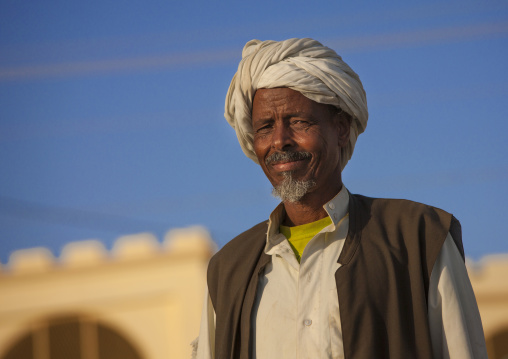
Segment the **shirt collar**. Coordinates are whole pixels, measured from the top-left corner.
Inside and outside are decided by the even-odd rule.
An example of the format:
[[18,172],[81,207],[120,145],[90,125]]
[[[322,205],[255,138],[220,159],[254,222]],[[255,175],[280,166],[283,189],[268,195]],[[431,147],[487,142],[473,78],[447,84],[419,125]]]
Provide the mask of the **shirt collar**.
[[338,194],[323,206],[323,207],[328,214],[332,221],[336,227],[342,219],[348,214],[349,198],[349,191],[343,185]]
[[[349,197],[349,193],[344,184],[338,194],[328,202],[323,205],[324,208],[333,223],[333,230],[335,230],[340,221],[348,214]],[[282,202],[270,213],[267,235],[267,243],[265,249],[265,253],[267,253],[273,248],[285,240],[285,238],[279,231],[279,227],[285,215],[285,210]]]

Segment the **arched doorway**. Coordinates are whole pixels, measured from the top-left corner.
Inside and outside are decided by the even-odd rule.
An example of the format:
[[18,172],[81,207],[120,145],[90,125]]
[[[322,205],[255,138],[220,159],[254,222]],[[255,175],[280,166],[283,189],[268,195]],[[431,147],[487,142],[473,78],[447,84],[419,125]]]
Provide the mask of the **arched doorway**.
[[490,359],[508,359],[508,328],[503,328],[492,335],[487,339],[487,343],[488,353]]
[[30,329],[11,345],[9,349],[2,355],[0,359],[130,359],[143,359],[131,343],[114,329],[96,320],[79,316],[66,316],[62,317],[51,318],[38,324]]

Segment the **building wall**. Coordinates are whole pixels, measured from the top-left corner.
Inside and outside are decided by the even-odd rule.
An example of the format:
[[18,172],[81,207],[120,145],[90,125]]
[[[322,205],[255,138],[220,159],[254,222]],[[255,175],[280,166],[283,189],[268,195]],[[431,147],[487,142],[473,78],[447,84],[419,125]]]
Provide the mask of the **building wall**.
[[53,318],[66,317],[86,318],[101,323],[114,330],[136,348],[142,359],[186,358],[190,356],[190,343],[197,336],[205,287],[206,267],[214,247],[208,233],[200,227],[169,232],[161,246],[152,235],[143,234],[124,237],[117,240],[113,249],[109,254],[98,241],[73,242],[65,247],[60,258],[56,259],[44,248],[18,251],[11,256],[9,264],[0,274],[0,355],[2,359],[12,345],[32,328],[44,325]]
[[483,327],[490,359],[508,359],[508,255],[497,255],[495,256],[489,256],[476,263],[469,263],[468,267],[468,271],[475,294],[482,319]]
[[[106,251],[101,243],[95,240],[68,243],[59,258],[54,258],[47,249],[39,248],[14,252],[7,266],[0,269],[0,359],[11,359],[7,354],[22,339],[33,333],[30,340],[35,346],[28,348],[34,354],[26,359],[57,359],[50,346],[53,323],[80,323],[82,359],[101,359],[96,331],[88,331],[89,326],[108,328],[132,347],[136,359],[189,358],[191,353],[190,343],[198,334],[205,288],[206,266],[215,248],[207,231],[199,227],[169,231],[161,244],[150,234],[140,234],[119,238],[111,251]],[[508,255],[487,257],[478,262],[468,262],[468,270],[481,314],[490,359],[508,359]],[[69,358],[65,354],[69,348],[62,347],[62,358]],[[14,359],[25,359],[15,352]],[[106,359],[117,359],[110,354]],[[112,348],[114,354],[120,349]],[[119,355],[118,359],[127,359]]]

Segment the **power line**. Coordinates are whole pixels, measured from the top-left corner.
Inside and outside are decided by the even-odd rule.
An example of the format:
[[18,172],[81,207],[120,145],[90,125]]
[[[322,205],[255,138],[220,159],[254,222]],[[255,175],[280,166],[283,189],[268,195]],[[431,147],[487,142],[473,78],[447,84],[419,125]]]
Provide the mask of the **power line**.
[[73,208],[53,206],[34,202],[17,199],[5,196],[0,196],[0,214],[3,215],[30,220],[75,227],[92,230],[101,230],[115,233],[122,232],[129,233],[150,230],[157,228],[167,228],[165,224],[158,222],[143,220],[135,218],[112,214],[95,212]]
[[[151,56],[129,57],[91,61],[80,61],[52,64],[41,64],[5,67],[0,67],[0,82],[34,79],[54,78],[134,72],[150,70],[172,70],[191,67],[216,65],[238,60],[239,50],[235,48],[203,51],[183,52]],[[370,52],[388,48],[402,48],[408,46],[424,46],[432,44],[472,40],[500,36],[506,36],[508,32],[508,22],[501,22],[493,23],[489,22],[471,25],[429,29],[413,31],[399,31],[390,33],[329,39],[326,43],[344,52]]]

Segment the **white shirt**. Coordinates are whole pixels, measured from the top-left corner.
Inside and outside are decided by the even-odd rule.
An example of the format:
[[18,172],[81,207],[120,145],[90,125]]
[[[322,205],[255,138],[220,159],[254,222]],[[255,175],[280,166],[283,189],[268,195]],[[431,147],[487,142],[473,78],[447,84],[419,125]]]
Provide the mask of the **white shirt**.
[[[348,208],[349,196],[344,186],[337,196],[323,206],[333,223],[320,231],[306,246],[299,264],[285,236],[279,233],[279,226],[284,215],[282,203],[270,215],[265,252],[272,257],[259,281],[251,322],[253,337],[253,358],[268,359],[308,359],[344,358],[339,306],[334,274],[340,265],[337,261],[347,235],[349,224]],[[474,295],[463,260],[450,234],[448,234],[432,272],[429,287],[428,314],[434,358],[487,358],[482,326]],[[215,315],[211,299],[207,296],[204,306],[196,358],[214,359]]]

